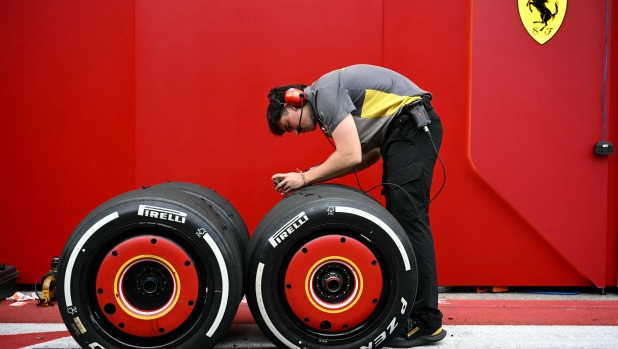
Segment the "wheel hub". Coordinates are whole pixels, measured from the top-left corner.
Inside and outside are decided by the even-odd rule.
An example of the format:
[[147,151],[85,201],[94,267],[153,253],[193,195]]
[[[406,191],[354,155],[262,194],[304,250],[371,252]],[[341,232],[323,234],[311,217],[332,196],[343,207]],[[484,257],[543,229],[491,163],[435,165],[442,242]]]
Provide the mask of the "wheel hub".
[[326,235],[312,240],[300,248],[292,257],[285,273],[285,296],[292,312],[305,325],[322,332],[334,333],[349,330],[361,324],[371,316],[379,301],[382,290],[382,272],[376,257],[366,245],[351,237],[339,235]]
[[153,310],[163,307],[168,300],[172,298],[174,290],[175,280],[169,268],[164,264],[155,259],[143,258],[128,268],[121,280],[121,291],[123,295],[129,303],[134,305],[141,309],[148,310]]
[[170,240],[156,236],[141,236],[126,240],[115,246],[104,258],[96,278],[96,291],[97,301],[105,316],[117,329],[132,335],[146,337],[160,336],[177,328],[187,320],[197,299],[199,291],[199,283],[196,270],[190,256],[179,246]]
[[[335,298],[341,298],[351,285],[351,281],[347,270],[342,270],[342,274],[334,270],[342,268],[338,263],[331,263],[319,270],[316,276],[316,286],[320,289],[321,293],[327,295],[327,298],[334,297]],[[328,268],[332,270],[326,272],[323,270]],[[327,299],[324,299],[326,302],[332,302]],[[345,275],[345,281],[343,274]],[[345,286],[345,289],[341,289]]]

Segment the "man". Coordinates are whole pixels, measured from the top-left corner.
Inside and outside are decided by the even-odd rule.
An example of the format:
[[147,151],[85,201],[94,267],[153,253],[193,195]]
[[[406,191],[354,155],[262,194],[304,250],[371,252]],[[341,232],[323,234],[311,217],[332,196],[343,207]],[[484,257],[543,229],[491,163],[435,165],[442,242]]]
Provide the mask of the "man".
[[[430,104],[431,94],[423,90],[402,75],[385,68],[368,65],[353,65],[324,75],[308,87],[304,85],[292,85],[273,88],[268,94],[269,102],[267,116],[271,132],[276,135],[282,135],[287,132],[298,134],[315,130],[319,127],[335,142],[336,148],[324,163],[306,172],[277,173],[271,178],[281,180],[274,188],[284,194],[307,185],[328,180],[362,170],[383,159],[383,188],[382,193],[386,199],[386,207],[402,225],[413,246],[417,262],[419,280],[416,298],[411,315],[399,334],[387,345],[393,347],[411,347],[438,341],[444,338],[447,332],[442,329],[442,314],[438,308],[437,275],[433,240],[429,223],[428,208],[433,169],[442,137],[442,126],[439,118]],[[431,121],[425,133],[424,128],[417,128],[411,113],[426,113]]]

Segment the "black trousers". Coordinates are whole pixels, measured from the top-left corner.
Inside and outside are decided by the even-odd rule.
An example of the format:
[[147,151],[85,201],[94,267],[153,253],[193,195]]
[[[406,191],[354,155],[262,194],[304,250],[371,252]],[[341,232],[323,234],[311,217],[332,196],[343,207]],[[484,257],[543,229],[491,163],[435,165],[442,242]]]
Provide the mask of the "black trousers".
[[[404,229],[413,247],[417,263],[418,275],[418,284],[416,297],[410,317],[415,321],[421,320],[429,327],[441,327],[443,314],[438,309],[438,293],[437,274],[434,244],[429,220],[428,207],[433,172],[437,154],[428,135],[423,130],[417,130],[412,120],[408,120],[395,129],[385,141],[380,150],[383,161],[383,182],[396,185],[384,185],[382,192],[385,197],[387,210],[392,213]],[[428,101],[423,101],[431,122],[429,129],[435,146],[438,150],[441,144],[443,131],[441,121]]]

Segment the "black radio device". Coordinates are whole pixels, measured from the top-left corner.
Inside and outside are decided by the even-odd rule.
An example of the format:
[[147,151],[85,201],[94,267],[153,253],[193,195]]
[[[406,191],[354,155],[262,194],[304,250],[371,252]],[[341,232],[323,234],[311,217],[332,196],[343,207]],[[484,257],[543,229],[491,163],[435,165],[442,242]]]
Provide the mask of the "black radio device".
[[413,120],[414,124],[417,129],[421,129],[430,124],[431,122],[427,114],[427,112],[422,102],[417,102],[419,103],[415,103],[408,107],[408,111]]

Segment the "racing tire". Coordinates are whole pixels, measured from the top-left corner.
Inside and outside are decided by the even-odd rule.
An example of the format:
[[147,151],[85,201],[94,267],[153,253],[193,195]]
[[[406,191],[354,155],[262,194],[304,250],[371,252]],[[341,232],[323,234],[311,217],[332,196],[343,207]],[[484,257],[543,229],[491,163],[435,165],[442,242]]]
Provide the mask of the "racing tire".
[[58,276],[58,303],[62,319],[75,340],[82,348],[213,348],[226,332],[236,314],[242,294],[242,273],[240,249],[233,234],[222,234],[225,223],[216,212],[197,197],[180,191],[163,188],[150,188],[122,194],[100,205],[82,220],[69,238],[61,255]]
[[416,262],[411,245],[403,229],[393,216],[378,202],[363,192],[345,186],[326,184],[303,188],[282,199],[259,223],[249,243],[245,279],[246,298],[253,317],[264,334],[279,348],[378,348],[387,344],[398,332],[410,314],[415,299],[417,280]]

